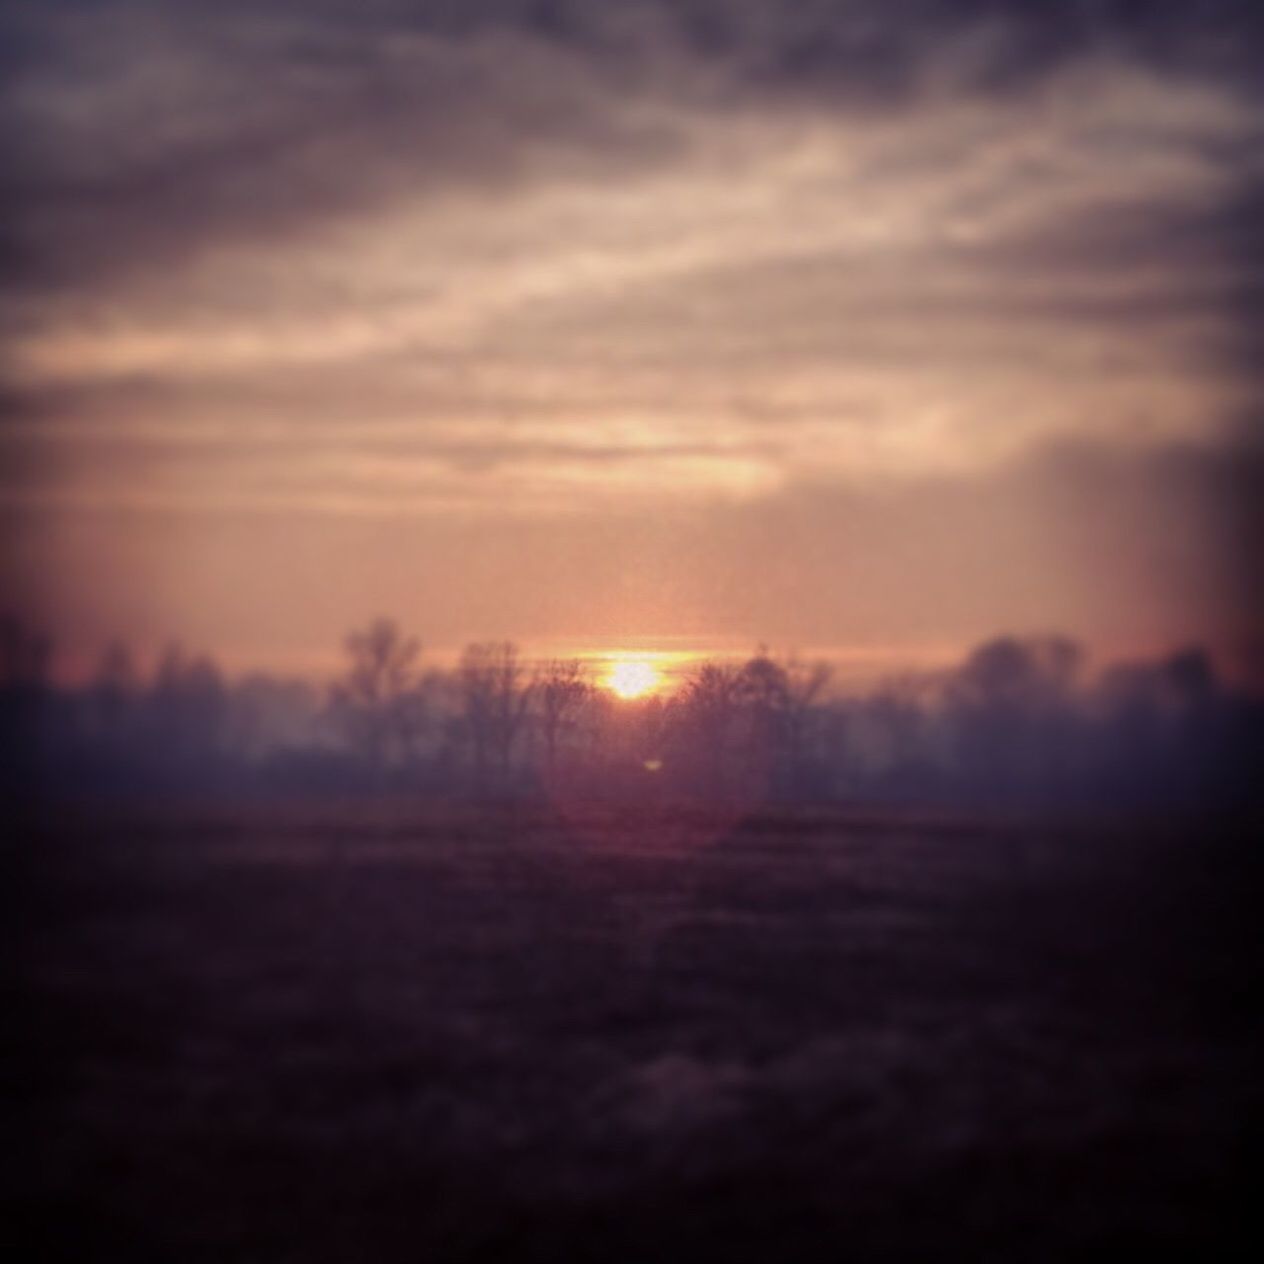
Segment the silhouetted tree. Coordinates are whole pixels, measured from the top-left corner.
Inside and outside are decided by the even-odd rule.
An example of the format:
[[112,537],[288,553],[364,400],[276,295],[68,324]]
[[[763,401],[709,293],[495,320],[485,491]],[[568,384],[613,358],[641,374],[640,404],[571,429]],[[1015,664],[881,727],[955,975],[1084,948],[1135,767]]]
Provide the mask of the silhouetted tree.
[[726,787],[726,775],[732,741],[742,702],[742,675],[740,670],[728,664],[708,662],[701,665],[685,682],[673,704],[673,709],[684,747],[700,764],[703,784],[708,795],[722,796]]
[[742,759],[744,764],[742,775],[749,780],[757,779],[772,788],[784,778],[785,751],[788,719],[788,690],[785,670],[771,658],[763,646],[741,669],[736,679],[736,695],[741,707],[743,723]]
[[509,642],[490,642],[467,646],[458,671],[467,734],[472,747],[474,790],[481,794],[486,790],[489,756],[495,756],[501,787],[507,786],[513,745],[522,725],[532,691],[531,685],[523,683],[524,672],[515,646]]
[[805,664],[793,657],[784,663],[776,662],[762,646],[757,654],[743,666],[737,680],[737,694],[744,710],[750,769],[753,775],[762,765],[771,775],[771,788],[782,793],[793,793],[800,789],[809,717],[831,678],[831,669],[824,663]]
[[934,711],[933,701],[924,687],[925,682],[915,675],[905,675],[888,680],[864,700],[859,709],[868,733],[874,765],[870,770],[872,780],[885,794],[903,797],[914,797],[935,780],[933,753],[930,748],[929,731]]
[[785,721],[783,730],[787,771],[786,789],[792,794],[799,794],[804,788],[809,738],[809,724],[832,679],[833,671],[829,664],[819,661],[808,663],[791,656],[782,669],[785,689]]
[[204,765],[221,751],[226,713],[226,691],[222,673],[208,656],[189,656],[179,645],[171,645],[161,656],[145,708],[146,730],[154,757],[164,765],[198,764]]
[[[210,659],[167,649],[146,686],[124,645],[110,646],[88,685],[55,687],[50,674],[51,640],[12,617],[0,620],[0,784],[24,793],[55,769],[59,789],[217,792],[274,785],[317,794],[364,788],[368,769],[378,785],[406,760],[415,785],[441,791],[468,782],[476,791],[515,790],[514,772],[526,761],[543,774],[564,771],[574,792],[633,797],[694,792],[739,809],[769,790],[784,798],[866,797],[901,802],[1116,804],[1237,807],[1258,802],[1258,766],[1264,746],[1264,705],[1256,693],[1219,678],[1210,654],[1195,647],[1152,661],[1124,663],[1086,680],[1079,647],[1064,638],[997,638],[975,648],[955,670],[905,675],[845,696],[827,696],[830,668],[757,652],[746,664],[702,663],[674,693],[626,702],[593,687],[580,662],[549,662],[529,677],[512,643],[470,645],[456,669],[417,678],[418,643],[382,618],[347,637],[347,673],[327,695],[312,685],[257,674],[229,685]],[[420,762],[423,717],[430,740],[425,767]],[[336,719],[345,740],[332,742],[329,720]],[[524,757],[522,742],[528,732],[535,742]]]
[[1064,747],[1073,692],[1083,661],[1082,649],[1065,637],[1026,638],[1000,637],[977,647],[947,684],[946,699],[963,771],[979,790],[1004,796],[1025,793],[1061,777],[1070,752]]
[[592,688],[585,665],[579,660],[552,660],[540,669],[535,683],[541,726],[545,744],[546,770],[551,778],[556,772],[558,739],[562,732],[574,723],[575,718],[590,695]]
[[130,649],[124,642],[114,641],[106,647],[89,687],[89,729],[95,735],[117,742],[128,736],[128,730],[141,697],[142,683]]
[[1223,698],[1212,661],[1203,649],[1192,647],[1177,651],[1159,662],[1123,664],[1107,672],[1099,688],[1096,710],[1103,729],[1104,747],[1096,756],[1100,772],[1126,798],[1151,798],[1157,782],[1169,798],[1187,798],[1214,783],[1236,756],[1225,747],[1245,748],[1241,733],[1234,733],[1244,713],[1237,701]]
[[331,697],[331,708],[335,721],[362,757],[376,779],[381,779],[392,759],[410,756],[422,719],[420,698],[415,688],[415,664],[421,649],[418,638],[404,636],[393,619],[378,617],[365,628],[349,633],[343,644],[351,663],[345,676],[335,684]]

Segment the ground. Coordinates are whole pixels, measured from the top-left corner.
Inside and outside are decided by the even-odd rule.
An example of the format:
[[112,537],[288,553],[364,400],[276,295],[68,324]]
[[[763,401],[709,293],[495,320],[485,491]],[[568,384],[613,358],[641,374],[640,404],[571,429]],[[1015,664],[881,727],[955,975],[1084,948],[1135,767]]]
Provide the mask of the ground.
[[9,1079],[18,1125],[9,1224],[25,1259],[160,1261],[492,1261],[1082,1260],[1133,1249],[1172,1259],[1245,1257],[1245,1172],[1259,1111],[1255,862],[1248,834],[1184,821],[1149,827],[967,820],[878,812],[762,812],[732,821],[699,809],[442,808],[398,804],[63,810],[34,819],[9,846],[15,1058]]

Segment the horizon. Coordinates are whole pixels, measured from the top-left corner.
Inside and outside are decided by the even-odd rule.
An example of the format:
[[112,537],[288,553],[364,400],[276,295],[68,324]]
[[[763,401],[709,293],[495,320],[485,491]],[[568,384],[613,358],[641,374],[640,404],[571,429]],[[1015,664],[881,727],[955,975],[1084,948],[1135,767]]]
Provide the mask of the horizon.
[[[1025,644],[1066,635],[1054,629],[1008,630],[963,645],[926,645],[914,650],[872,646],[778,646],[762,641],[646,637],[601,645],[579,639],[531,644],[504,637],[479,637],[459,646],[430,646],[418,632],[388,615],[376,615],[395,625],[402,635],[419,638],[414,673],[420,679],[432,672],[451,674],[458,670],[463,653],[475,646],[510,645],[526,672],[534,674],[556,662],[578,662],[590,683],[618,696],[608,683],[613,668],[621,662],[646,663],[658,677],[647,692],[669,698],[708,662],[739,667],[763,654],[780,664],[823,665],[831,672],[827,692],[834,697],[869,692],[908,680],[933,681],[953,674],[980,648],[1003,640]],[[269,662],[222,652],[172,636],[144,647],[114,638],[89,653],[70,660],[53,641],[47,678],[58,688],[77,689],[91,686],[112,650],[125,649],[141,679],[152,679],[166,656],[177,651],[188,661],[208,659],[232,686],[260,677],[287,683],[302,683],[324,690],[334,687],[348,672],[346,636],[373,621],[363,619],[331,648],[296,661],[290,658]],[[1227,686],[1251,694],[1264,693],[1264,682],[1253,660],[1236,660],[1207,645],[1186,641],[1103,648],[1069,638],[1083,656],[1079,674],[1088,683],[1118,668],[1157,664],[1189,650],[1207,654],[1218,678]]]

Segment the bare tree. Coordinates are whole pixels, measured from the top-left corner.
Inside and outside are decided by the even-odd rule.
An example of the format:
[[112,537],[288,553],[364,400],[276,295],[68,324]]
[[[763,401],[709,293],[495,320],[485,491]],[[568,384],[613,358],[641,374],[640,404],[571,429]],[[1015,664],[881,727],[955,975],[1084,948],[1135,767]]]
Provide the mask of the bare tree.
[[786,712],[784,735],[788,782],[788,788],[793,795],[803,789],[805,750],[809,735],[809,723],[817,713],[818,706],[833,677],[833,668],[826,662],[805,663],[792,655],[782,667],[785,682]]
[[824,663],[806,664],[792,656],[784,661],[776,661],[762,645],[754,657],[745,664],[738,677],[737,691],[743,710],[752,771],[765,759],[770,767],[774,787],[784,792],[793,792],[799,789],[809,716],[831,678],[831,669]]
[[732,733],[742,703],[742,678],[739,670],[727,664],[706,662],[685,682],[675,702],[678,718],[683,724],[692,755],[700,762],[709,794],[718,795],[724,789],[727,759]]
[[404,637],[395,621],[379,616],[364,629],[350,633],[343,642],[351,663],[346,675],[335,686],[331,697],[335,719],[362,753],[375,776],[381,777],[392,757],[411,753],[421,721],[420,700],[415,688],[415,667],[421,648],[417,637]]
[[539,701],[540,720],[545,743],[546,768],[550,777],[556,772],[558,739],[562,732],[574,722],[574,717],[591,694],[592,686],[586,666],[579,659],[554,660],[544,665],[537,675],[535,686]]
[[769,714],[777,714],[784,710],[788,700],[789,682],[784,668],[770,657],[766,647],[761,646],[754,657],[743,666],[739,675],[738,688],[743,701],[757,712]]
[[472,746],[474,787],[479,794],[485,791],[489,756],[495,756],[501,786],[507,785],[513,745],[522,724],[532,692],[532,685],[523,683],[524,672],[515,645],[509,642],[490,642],[467,646],[458,673],[468,736]]
[[736,682],[737,696],[741,706],[742,754],[744,761],[743,776],[752,781],[757,778],[775,788],[785,771],[785,753],[789,715],[789,686],[784,668],[770,657],[766,647],[761,646],[755,655],[741,668]]

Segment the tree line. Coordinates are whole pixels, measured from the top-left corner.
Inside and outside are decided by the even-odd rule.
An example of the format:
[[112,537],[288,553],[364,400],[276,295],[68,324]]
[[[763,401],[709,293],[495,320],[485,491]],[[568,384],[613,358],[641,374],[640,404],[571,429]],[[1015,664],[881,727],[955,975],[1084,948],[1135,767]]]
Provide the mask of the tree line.
[[0,724],[6,789],[57,795],[239,793],[306,795],[399,793],[475,799],[544,796],[796,802],[1231,804],[1251,797],[1264,743],[1264,709],[1258,696],[1226,684],[1200,648],[1090,672],[1084,649],[1066,637],[995,637],[948,671],[906,674],[863,690],[843,690],[828,664],[757,651],[743,662],[703,661],[664,693],[625,702],[601,685],[583,659],[528,661],[511,641],[471,644],[450,670],[428,666],[419,639],[388,618],[377,618],[345,637],[343,670],[329,686],[257,673],[231,681],[210,657],[170,647],[145,674],[125,645],[110,646],[89,682],[73,688],[55,685],[51,639],[12,617],[0,619]]

